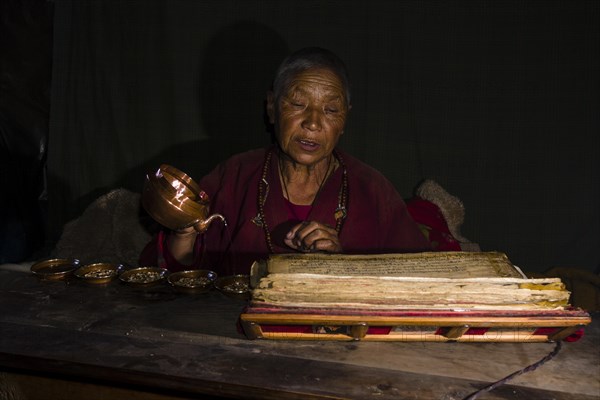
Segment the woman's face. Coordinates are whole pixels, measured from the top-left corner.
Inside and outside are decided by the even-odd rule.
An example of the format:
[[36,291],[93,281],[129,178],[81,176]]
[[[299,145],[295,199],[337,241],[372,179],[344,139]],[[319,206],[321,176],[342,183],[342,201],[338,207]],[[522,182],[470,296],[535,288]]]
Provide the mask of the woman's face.
[[276,105],[275,100],[270,93],[267,105],[268,114],[275,128],[276,137],[281,150],[285,153],[295,162],[303,165],[312,166],[325,159],[331,154],[343,132],[348,111],[343,84],[336,74],[327,69],[309,69],[294,76],[289,86]]

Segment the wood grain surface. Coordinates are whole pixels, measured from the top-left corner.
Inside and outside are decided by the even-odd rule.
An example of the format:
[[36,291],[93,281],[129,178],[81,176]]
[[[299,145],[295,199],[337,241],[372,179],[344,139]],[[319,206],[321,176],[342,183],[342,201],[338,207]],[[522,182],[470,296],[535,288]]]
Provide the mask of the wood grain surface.
[[[238,331],[237,322],[246,302],[227,297],[216,291],[194,295],[178,293],[165,284],[141,290],[116,281],[104,286],[92,286],[76,280],[43,283],[26,272],[0,271],[0,370],[17,378],[26,376],[78,385],[92,385],[142,391],[181,398],[202,398],[205,394],[233,398],[280,399],[344,398],[351,399],[461,399],[480,388],[541,359],[554,349],[555,343],[491,343],[317,342],[249,340]],[[565,343],[556,357],[536,370],[525,374],[481,397],[485,399],[600,399],[600,327],[596,315],[592,315],[592,323],[586,327],[584,337],[576,343]]]

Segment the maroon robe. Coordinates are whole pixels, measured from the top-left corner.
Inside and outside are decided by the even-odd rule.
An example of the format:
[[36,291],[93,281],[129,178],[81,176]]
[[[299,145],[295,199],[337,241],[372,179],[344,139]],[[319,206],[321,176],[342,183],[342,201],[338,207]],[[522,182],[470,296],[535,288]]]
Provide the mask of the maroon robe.
[[[255,260],[268,258],[269,251],[263,227],[256,223],[259,212],[258,203],[258,191],[267,152],[271,151],[272,155],[266,177],[269,189],[264,208],[266,224],[270,229],[274,253],[295,252],[283,243],[284,236],[297,221],[290,220],[278,173],[278,155],[274,148],[249,151],[232,157],[219,165],[199,182],[199,187],[211,196],[211,213],[220,213],[227,219],[227,227],[215,219],[205,234],[197,236],[195,261],[192,266],[181,266],[170,254],[165,244],[166,234],[160,234],[146,247],[140,258],[141,265],[155,265],[164,258],[166,268],[173,270],[196,268],[210,269],[221,275],[247,274]],[[414,252],[431,250],[429,243],[409,214],[402,198],[391,183],[381,173],[353,157],[337,150],[347,170],[347,213],[339,237],[344,252],[357,254]],[[338,199],[343,180],[343,168],[339,167],[326,181],[314,203],[309,219],[336,226],[334,213],[338,206]]]

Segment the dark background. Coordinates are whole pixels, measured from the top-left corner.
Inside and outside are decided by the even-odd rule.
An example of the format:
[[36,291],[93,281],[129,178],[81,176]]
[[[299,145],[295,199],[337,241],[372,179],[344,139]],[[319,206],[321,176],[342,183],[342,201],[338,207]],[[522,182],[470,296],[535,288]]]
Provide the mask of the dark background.
[[600,51],[600,1],[376,1],[186,1],[182,0],[44,1],[7,0],[2,2],[0,125],[2,137],[2,262],[37,257],[57,240],[64,223],[78,216],[92,200],[118,186],[139,192],[146,171],[168,162],[198,178],[230,154],[269,143],[262,114],[265,94],[277,64],[288,52],[311,44],[330,48],[347,62],[352,83],[354,105],[340,146],[382,171],[407,199],[422,179],[433,179],[464,202],[467,216],[461,232],[486,250],[504,251],[515,264],[527,270],[542,271],[555,266],[579,267],[595,271],[600,267],[599,55]]

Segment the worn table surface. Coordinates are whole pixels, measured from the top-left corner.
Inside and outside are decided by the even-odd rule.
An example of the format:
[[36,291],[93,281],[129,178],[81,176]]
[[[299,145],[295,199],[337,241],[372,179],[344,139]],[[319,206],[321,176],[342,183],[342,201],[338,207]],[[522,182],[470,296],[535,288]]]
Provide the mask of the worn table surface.
[[[146,289],[133,288],[116,281],[104,286],[92,286],[76,280],[44,282],[27,273],[14,271],[0,271],[0,370],[43,373],[70,379],[91,381],[108,385],[129,385],[192,396],[200,394],[216,394],[226,397],[272,399],[347,398],[356,399],[462,399],[479,389],[543,358],[555,348],[555,343],[489,343],[323,342],[248,340],[236,328],[237,319],[245,304],[215,291],[190,295],[175,292],[165,284]],[[596,315],[592,315],[592,324],[586,327],[584,338],[574,343],[565,343],[556,357],[535,370],[524,374],[480,397],[486,399],[600,399],[600,324]]]

